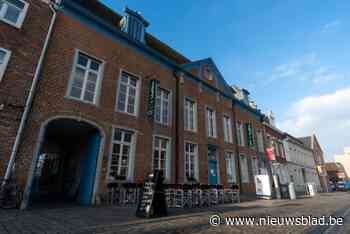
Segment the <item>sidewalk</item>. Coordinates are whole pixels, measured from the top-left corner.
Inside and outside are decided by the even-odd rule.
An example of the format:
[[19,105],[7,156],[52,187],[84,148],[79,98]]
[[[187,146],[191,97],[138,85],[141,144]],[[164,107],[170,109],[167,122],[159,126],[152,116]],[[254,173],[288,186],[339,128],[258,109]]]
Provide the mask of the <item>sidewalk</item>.
[[169,216],[155,219],[143,219],[135,217],[135,207],[97,206],[99,207],[74,207],[47,209],[43,208],[24,211],[14,210],[0,210],[0,233],[91,233],[102,232],[122,227],[160,222],[202,217],[206,219],[212,214],[230,212],[242,214],[256,213],[259,210],[264,213],[263,210],[276,207],[281,208],[293,206],[301,206],[307,199],[291,200],[258,200],[254,201],[223,205],[207,208],[177,209],[169,209]]

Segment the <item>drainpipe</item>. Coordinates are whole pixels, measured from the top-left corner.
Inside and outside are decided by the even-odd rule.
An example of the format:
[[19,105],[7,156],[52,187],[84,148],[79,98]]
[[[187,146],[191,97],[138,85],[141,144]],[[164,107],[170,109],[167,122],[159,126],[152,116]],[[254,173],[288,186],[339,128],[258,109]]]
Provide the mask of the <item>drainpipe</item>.
[[24,112],[21,118],[19,129],[18,129],[14,145],[13,145],[9,162],[4,179],[3,186],[8,181],[11,175],[12,169],[14,165],[18,148],[22,138],[25,126],[32,104],[39,78],[40,73],[44,60],[52,33],[53,27],[55,23],[57,15],[54,4],[50,3],[49,7],[53,14],[43,48],[36,68],[35,73],[29,94],[24,108]]
[[181,139],[180,135],[182,130],[184,129],[180,129],[182,125],[180,125],[180,117],[179,115],[183,114],[180,107],[181,103],[181,98],[182,98],[180,94],[181,87],[180,87],[183,83],[183,74],[176,71],[174,71],[174,75],[176,79],[176,101],[175,106],[176,104],[175,124],[176,128],[175,147],[175,184],[179,183],[179,166],[180,168],[179,161],[180,148],[182,148],[180,143]]

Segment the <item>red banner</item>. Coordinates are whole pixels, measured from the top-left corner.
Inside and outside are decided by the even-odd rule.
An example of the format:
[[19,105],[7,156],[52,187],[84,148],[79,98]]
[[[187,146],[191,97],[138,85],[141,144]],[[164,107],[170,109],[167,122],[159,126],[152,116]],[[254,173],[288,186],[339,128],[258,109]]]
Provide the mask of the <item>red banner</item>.
[[268,148],[267,147],[266,152],[268,160],[273,161],[277,160],[276,159],[274,152],[274,148],[272,147]]

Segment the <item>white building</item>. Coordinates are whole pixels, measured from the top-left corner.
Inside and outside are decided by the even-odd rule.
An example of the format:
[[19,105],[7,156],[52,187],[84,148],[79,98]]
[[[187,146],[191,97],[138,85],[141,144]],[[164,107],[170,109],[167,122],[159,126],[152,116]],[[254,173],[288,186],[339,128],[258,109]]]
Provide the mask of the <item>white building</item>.
[[288,176],[287,180],[294,183],[295,185],[296,192],[300,193],[304,193],[306,189],[306,183],[313,183],[316,187],[319,192],[320,190],[320,183],[316,168],[315,160],[313,155],[313,151],[309,148],[304,145],[302,141],[288,134],[287,133],[284,142],[284,146],[286,154],[286,158],[287,162],[286,167]]

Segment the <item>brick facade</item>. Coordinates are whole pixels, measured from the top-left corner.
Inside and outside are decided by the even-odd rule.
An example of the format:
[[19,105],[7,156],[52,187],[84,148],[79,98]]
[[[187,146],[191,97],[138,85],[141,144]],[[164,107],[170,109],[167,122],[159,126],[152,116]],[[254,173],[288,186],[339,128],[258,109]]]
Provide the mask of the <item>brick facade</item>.
[[[233,153],[235,160],[235,171],[237,184],[240,180],[239,163],[239,155],[256,158],[262,166],[266,160],[263,152],[258,151],[256,131],[264,132],[260,112],[248,105],[235,103],[234,92],[224,80],[211,59],[202,60],[198,62],[190,62],[159,42],[153,41],[159,47],[145,48],[134,41],[128,41],[126,37],[110,29],[110,22],[100,23],[101,18],[97,19],[88,14],[82,14],[76,9],[61,8],[57,13],[57,17],[33,103],[16,159],[16,176],[21,189],[26,190],[25,199],[29,199],[28,194],[39,153],[53,149],[43,143],[47,137],[48,126],[55,120],[68,119],[89,125],[101,134],[102,143],[96,166],[97,174],[96,195],[107,193],[108,175],[112,146],[113,128],[132,130],[136,139],[133,166],[133,182],[142,182],[147,174],[152,173],[153,141],[155,135],[168,138],[170,143],[170,154],[166,160],[170,160],[170,179],[166,183],[185,183],[185,141],[198,145],[198,167],[199,177],[197,182],[209,184],[208,147],[215,147],[218,169],[218,183],[228,185],[225,156],[225,152]],[[97,104],[86,103],[69,97],[68,93],[77,50],[102,62],[103,68],[100,86],[97,90]],[[141,88],[136,117],[116,110],[118,90],[122,70],[137,77]],[[164,125],[151,121],[147,114],[148,109],[150,81],[155,79],[159,82],[159,87],[168,91],[170,95],[169,124]],[[30,21],[36,22],[32,14],[42,14],[40,30],[35,36],[42,34],[41,40],[34,38],[29,40],[42,42],[51,16],[47,5],[31,2],[29,12],[23,28],[30,31]],[[236,121],[253,124],[255,147],[236,146]],[[184,131],[184,103],[186,97],[196,102],[197,132]],[[215,111],[216,119],[216,137],[208,137],[207,130],[206,110],[208,107]],[[24,87],[8,82],[16,65],[11,62],[4,80],[8,92],[15,87],[21,92],[25,92],[29,86]],[[231,123],[232,143],[224,142],[224,116],[229,117]],[[0,148],[4,150],[5,158],[9,156],[15,133],[16,125],[7,139],[6,146]],[[249,165],[250,184],[241,184],[243,192],[255,193],[253,174]],[[36,55],[31,57],[32,66],[23,66],[29,70],[23,73],[32,75],[40,50],[26,52]],[[31,75],[20,79],[13,78],[13,82],[30,81]],[[213,72],[210,77],[202,72],[208,67]],[[45,9],[44,13],[31,10],[40,6]],[[147,33],[146,43],[150,47],[150,37]],[[21,63],[20,57],[10,61]],[[160,57],[154,51],[163,53]],[[86,148],[86,141],[80,148]],[[16,38],[21,36],[11,35]],[[65,129],[59,129],[64,133]]]
[[29,6],[25,19],[21,28],[17,28],[0,20],[0,47],[5,49],[11,51],[10,59],[3,77],[0,83],[0,104],[2,107],[0,111],[0,165],[0,179],[4,176],[6,168],[16,136],[17,131],[19,124],[32,82],[37,65],[44,43],[46,37],[52,14],[47,3],[37,0],[28,0]]

